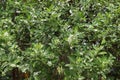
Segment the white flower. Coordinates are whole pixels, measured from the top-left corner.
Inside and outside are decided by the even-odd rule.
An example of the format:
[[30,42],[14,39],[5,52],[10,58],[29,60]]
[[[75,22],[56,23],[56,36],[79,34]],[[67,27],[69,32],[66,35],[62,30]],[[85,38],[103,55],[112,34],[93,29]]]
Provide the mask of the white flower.
[[52,62],[50,61],[49,60],[47,64],[50,66],[52,66]]

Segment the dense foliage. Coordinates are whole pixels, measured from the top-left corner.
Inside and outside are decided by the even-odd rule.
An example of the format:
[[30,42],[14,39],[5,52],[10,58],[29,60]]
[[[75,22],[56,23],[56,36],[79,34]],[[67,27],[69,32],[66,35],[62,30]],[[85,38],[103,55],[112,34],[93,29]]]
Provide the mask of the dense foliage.
[[29,80],[115,80],[120,79],[120,62],[119,64],[120,58],[120,4],[119,0],[14,0],[0,0],[0,80],[12,80],[12,75],[11,71],[14,67],[18,67],[22,72],[30,71],[30,75]]

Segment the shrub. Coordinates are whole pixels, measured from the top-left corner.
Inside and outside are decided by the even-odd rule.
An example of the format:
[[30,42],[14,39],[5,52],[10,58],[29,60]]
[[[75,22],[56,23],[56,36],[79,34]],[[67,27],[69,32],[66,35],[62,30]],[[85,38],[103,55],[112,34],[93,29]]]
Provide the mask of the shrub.
[[23,72],[30,71],[30,80],[88,80],[106,80],[119,79],[119,72],[115,70],[119,68],[119,50],[120,44],[119,46],[120,40],[119,36],[120,32],[119,26],[120,27],[119,21],[120,13],[120,5],[119,1],[115,0],[108,1],[100,0],[85,0],[87,1],[79,0],[35,0],[18,0],[14,1],[10,0],[3,0],[0,4],[1,9],[0,10],[1,13],[0,16],[0,64],[1,80],[11,79],[11,72],[12,68],[17,67]]

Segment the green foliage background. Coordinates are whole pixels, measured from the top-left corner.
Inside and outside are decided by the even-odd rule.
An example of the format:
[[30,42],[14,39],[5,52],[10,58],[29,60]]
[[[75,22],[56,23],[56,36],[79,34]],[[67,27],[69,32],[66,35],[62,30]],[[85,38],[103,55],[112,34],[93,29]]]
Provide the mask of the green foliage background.
[[11,76],[10,71],[13,67],[19,67],[23,72],[27,70],[31,72],[29,80],[115,80],[120,79],[120,62],[119,64],[120,58],[120,4],[120,0],[14,0],[0,0],[0,80],[11,80]]

